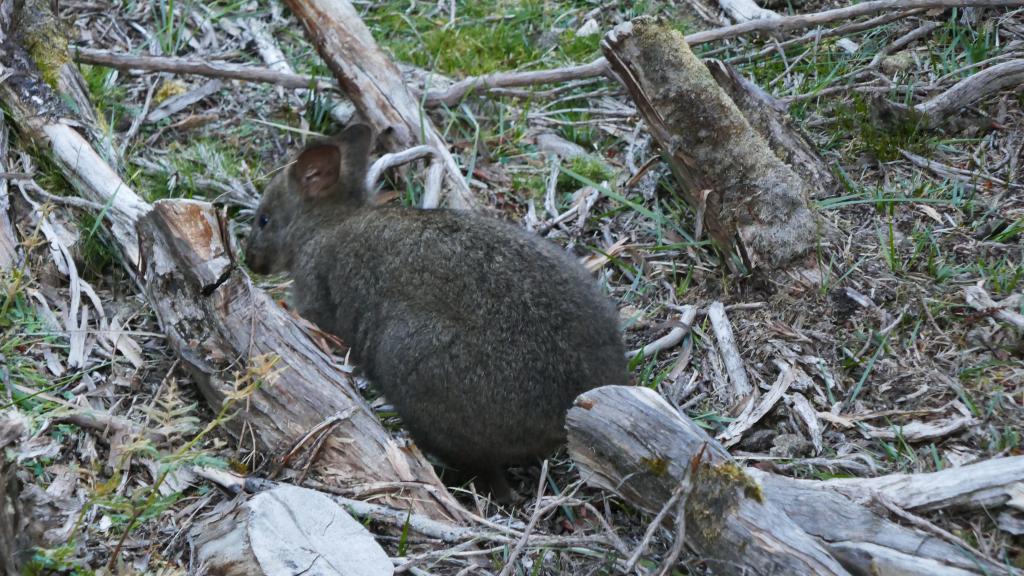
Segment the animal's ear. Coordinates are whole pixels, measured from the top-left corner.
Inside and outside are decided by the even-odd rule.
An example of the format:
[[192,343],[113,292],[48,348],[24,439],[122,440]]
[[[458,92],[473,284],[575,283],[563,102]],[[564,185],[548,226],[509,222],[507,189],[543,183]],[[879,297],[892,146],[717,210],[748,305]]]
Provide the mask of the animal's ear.
[[373,130],[365,124],[353,124],[334,137],[342,154],[341,163],[344,176],[351,184],[354,189],[361,190],[363,181],[368,170],[369,156],[373,142]]
[[296,186],[300,195],[305,199],[321,199],[327,197],[338,182],[341,169],[341,151],[336,144],[329,142],[319,142],[308,145],[300,154],[291,168],[292,180]]

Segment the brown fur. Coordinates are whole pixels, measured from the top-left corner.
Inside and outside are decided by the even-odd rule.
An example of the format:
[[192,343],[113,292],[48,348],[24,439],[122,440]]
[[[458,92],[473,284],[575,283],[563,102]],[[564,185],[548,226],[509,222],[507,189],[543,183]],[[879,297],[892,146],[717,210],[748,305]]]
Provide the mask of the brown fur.
[[505,222],[466,212],[373,206],[363,187],[371,136],[368,127],[353,126],[332,141],[312,143],[265,190],[246,250],[246,260],[255,273],[289,271],[294,279],[293,298],[300,313],[346,341],[370,378],[394,405],[418,445],[448,463],[491,482],[495,491],[507,495],[502,468],[549,454],[565,442],[564,415],[578,394],[599,385],[627,383],[627,375],[616,310],[582,266],[556,245]]

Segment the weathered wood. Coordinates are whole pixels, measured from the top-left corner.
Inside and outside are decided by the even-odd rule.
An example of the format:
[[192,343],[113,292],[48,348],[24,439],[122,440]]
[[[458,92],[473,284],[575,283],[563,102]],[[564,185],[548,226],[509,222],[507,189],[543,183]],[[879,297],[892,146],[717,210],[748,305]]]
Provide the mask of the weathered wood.
[[939,128],[960,117],[960,111],[999,91],[1013,88],[1024,84],[1024,59],[1016,59],[998,64],[964,78],[946,90],[925,101],[913,106],[909,106],[882,98],[875,99],[874,104],[879,108],[881,119],[888,120],[891,114],[896,118],[916,121],[923,126],[931,128]]
[[[392,506],[410,508],[433,518],[461,520],[460,508],[437,478],[430,464],[415,450],[402,450],[381,426],[344,374],[312,342],[300,326],[233,265],[224,223],[209,204],[167,201],[148,218],[154,207],[144,201],[108,166],[85,139],[64,118],[71,114],[41,80],[29,57],[12,42],[6,42],[0,55],[0,76],[10,75],[0,86],[0,97],[18,128],[51,156],[80,196],[106,207],[107,229],[123,257],[123,264],[147,295],[175,351],[189,367],[215,411],[235,389],[231,371],[263,354],[276,354],[281,371],[276,384],[255,391],[229,423],[229,429],[245,439],[255,441],[254,449],[277,454],[325,419],[338,414],[350,414],[335,426],[331,437],[323,444],[316,467],[325,483],[350,490],[358,497],[363,489],[385,494],[384,500]],[[145,248],[134,228],[139,221],[146,237]]]
[[[793,479],[737,465],[719,444],[648,388],[608,386],[581,395],[567,417],[569,451],[588,483],[614,492],[651,513],[661,510],[695,458],[702,457],[708,469],[719,471],[709,478],[721,486],[700,489],[697,483],[687,502],[688,538],[699,554],[719,560],[725,573],[796,573],[768,563],[774,553],[776,562],[791,555],[804,562],[836,560],[851,573],[899,574],[912,575],[948,574],[1005,573],[1005,568],[974,556],[932,534],[891,522],[866,505],[876,497],[888,498],[907,508],[935,509],[926,503],[958,503],[970,493],[986,504],[999,505],[1007,502],[1009,489],[1024,473],[1024,457],[1008,458],[953,471],[918,475],[898,475],[873,479],[845,479],[826,482]],[[975,483],[964,478],[983,477]]]
[[199,572],[229,576],[238,575],[291,576],[296,574],[324,576],[389,576],[394,573],[394,565],[366,528],[323,493],[287,485],[279,485],[242,501],[238,499],[227,503],[219,515],[196,523],[189,534]]
[[655,138],[665,152],[683,195],[695,210],[700,209],[702,192],[708,190],[705,223],[710,236],[727,255],[737,249],[752,268],[779,268],[809,253],[816,244],[818,221],[806,203],[814,189],[777,157],[718,85],[703,63],[692,53],[680,33],[650,17],[641,17],[616,27],[602,39],[602,49],[612,68],[622,80]]
[[[17,241],[14,229],[9,216],[10,205],[8,180],[0,175],[0,274],[12,269],[18,263]],[[4,116],[0,113],[0,174],[7,171],[6,163],[8,134],[8,130]]]
[[162,200],[154,204],[152,212],[139,221],[140,242],[147,257],[141,279],[148,299],[156,311],[168,339],[192,373],[209,403],[217,410],[237,391],[230,370],[237,358],[252,361],[263,354],[279,358],[274,368],[278,375],[242,402],[238,416],[227,425],[243,438],[255,440],[257,450],[280,453],[327,418],[345,414],[321,449],[315,468],[327,474],[327,482],[339,488],[349,488],[359,498],[359,485],[380,484],[373,489],[384,493],[389,505],[412,509],[439,518],[459,518],[459,505],[452,499],[427,462],[416,450],[402,450],[380,425],[344,371],[339,370],[285,310],[252,284],[247,275],[234,265],[234,255],[226,234],[227,218],[208,203],[188,200]]
[[[335,75],[342,89],[353,102],[357,109],[381,137],[389,151],[397,152],[423,143],[435,147],[445,166],[450,195],[448,204],[457,208],[471,208],[474,203],[468,186],[446,144],[410,94],[397,67],[378,46],[357,12],[348,0],[286,0],[287,5],[306,29],[309,37],[325,62]],[[435,199],[425,199],[424,205],[434,203]]]
[[687,541],[718,574],[845,574],[849,573],[816,540],[804,532],[773,504],[765,500],[761,488],[734,463],[723,448],[694,424],[683,417],[653,390],[637,387],[607,386],[589,391],[579,396],[567,419],[569,453],[580,468],[582,478],[589,484],[619,493],[626,500],[652,513],[659,511],[685,476],[687,467],[696,466],[691,474],[692,489],[686,502]]

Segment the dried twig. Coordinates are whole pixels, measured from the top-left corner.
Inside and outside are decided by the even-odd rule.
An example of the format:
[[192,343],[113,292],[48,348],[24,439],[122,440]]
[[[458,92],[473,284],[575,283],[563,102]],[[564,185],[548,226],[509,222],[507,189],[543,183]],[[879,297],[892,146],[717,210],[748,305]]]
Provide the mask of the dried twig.
[[686,36],[686,40],[691,46],[758,32],[780,32],[806,28],[820,24],[897,10],[903,10],[957,7],[1019,7],[1022,0],[874,0],[849,6],[808,14],[802,14],[773,19],[765,19],[753,20],[739,24],[695,33]]
[[548,461],[544,460],[542,467],[535,500],[535,509],[521,537],[507,559],[504,566],[498,576],[509,576],[514,570],[519,557],[527,544],[530,535],[533,531],[541,517],[549,511],[555,506],[561,505],[561,499],[556,499],[554,505],[550,504],[541,507],[541,500],[544,492],[548,474]]
[[337,90],[334,82],[328,79],[285,72],[265,67],[189,58],[158,56],[144,56],[91,48],[75,47],[72,56],[79,63],[104,66],[124,70],[137,70],[155,72],[168,72],[273,84],[292,89],[315,89],[323,91]]
[[716,301],[708,307],[707,314],[716,337],[716,342],[730,378],[732,389],[728,396],[735,401],[749,396],[753,393],[753,389],[747,377],[745,366],[737,348],[735,338],[723,304]]
[[389,169],[398,166],[431,156],[437,156],[437,150],[433,147],[429,145],[420,145],[397,152],[384,154],[373,163],[367,173],[365,180],[366,189],[372,193],[376,188],[378,182],[384,172]]
[[696,318],[698,310],[695,306],[687,305],[682,307],[678,323],[668,334],[656,340],[637,349],[627,352],[627,357],[632,358],[642,354],[647,357],[664,350],[674,347],[683,340],[690,331],[693,323]]
[[746,410],[742,415],[732,422],[726,430],[719,434],[717,438],[726,447],[732,446],[739,442],[744,432],[748,430],[770,412],[781,398],[785,395],[791,385],[802,375],[806,378],[800,369],[789,365],[784,365],[771,389],[761,399],[756,408]]

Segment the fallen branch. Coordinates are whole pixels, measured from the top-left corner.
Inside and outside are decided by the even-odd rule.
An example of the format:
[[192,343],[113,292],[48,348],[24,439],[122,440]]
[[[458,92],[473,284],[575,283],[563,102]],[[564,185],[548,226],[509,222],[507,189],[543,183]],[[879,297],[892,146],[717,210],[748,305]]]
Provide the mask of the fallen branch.
[[730,26],[694,33],[686,36],[686,42],[692,46],[757,32],[780,32],[806,28],[821,24],[891,11],[902,10],[962,7],[1021,7],[1021,0],[875,0],[809,14],[802,14],[772,19],[757,19]]
[[719,5],[724,13],[735,22],[739,23],[759,19],[771,19],[778,18],[781,16],[774,11],[762,8],[756,4],[753,0],[719,0]]
[[689,421],[684,419],[659,395],[650,389],[607,385],[582,394],[569,412],[567,422],[569,451],[588,484],[616,492],[631,503],[653,514],[663,509],[688,473],[691,487],[687,495],[685,516],[690,546],[719,574],[764,574],[819,575],[848,573],[818,542],[804,532],[773,504],[765,501],[759,489],[728,456],[724,449]]
[[450,191],[449,202],[453,208],[471,208],[475,203],[468,186],[454,158],[428,118],[422,114],[418,103],[409,92],[397,67],[378,46],[356,10],[348,0],[285,0],[288,7],[305,28],[310,39],[327,65],[332,70],[342,89],[379,136],[389,151],[403,150],[422,144],[434,147],[443,162]]
[[[940,94],[913,107],[913,111],[931,127],[941,126],[952,117],[956,116],[958,111],[969,106],[994,93],[1024,84],[1024,58],[995,65],[965,78]],[[901,106],[892,102],[892,106]]]
[[598,58],[590,62],[582,65],[562,67],[553,69],[521,72],[502,72],[466,78],[443,90],[429,91],[426,96],[426,102],[431,105],[454,105],[469,93],[479,89],[489,89],[517,87],[564,82],[610,74],[605,58]]
[[[881,496],[906,510],[927,511],[970,503],[975,507],[997,507],[1009,502],[1011,490],[1024,474],[1024,456],[1005,458],[929,474],[894,475],[871,479],[799,480],[737,465],[724,448],[652,390],[636,387],[606,386],[582,394],[568,414],[567,424],[570,454],[588,483],[611,491],[653,514],[669,500],[695,458],[700,458],[707,470],[716,473],[717,488],[709,493],[700,491],[701,475],[696,475],[687,506],[687,537],[699,554],[714,561],[713,567],[729,574],[772,573],[760,564],[765,558],[796,565],[774,565],[776,573],[798,573],[809,568],[799,562],[839,562],[848,572],[910,575],[1008,573],[1005,567],[988,559],[964,555],[960,547],[937,538],[930,532],[895,524],[865,505]],[[810,573],[827,573],[825,568],[816,567]]]
[[330,91],[338,89],[333,82],[315,77],[285,72],[269,68],[225,62],[176,57],[136,55],[83,47],[75,47],[72,56],[79,63],[104,66],[121,70],[137,70],[155,72],[167,72],[179,74],[189,74],[217,78],[231,79],[272,84],[292,89],[316,89],[322,91]]
[[10,209],[8,175],[3,173],[7,170],[5,165],[7,153],[8,131],[4,115],[0,114],[0,276],[13,268],[19,260],[18,249],[18,244],[12,223],[9,216]]

